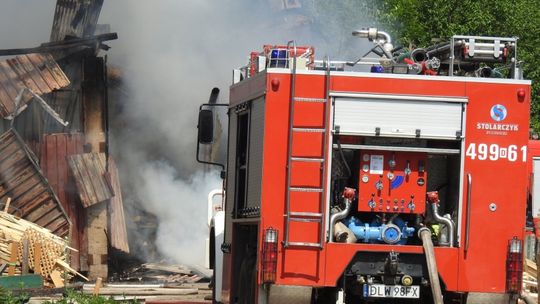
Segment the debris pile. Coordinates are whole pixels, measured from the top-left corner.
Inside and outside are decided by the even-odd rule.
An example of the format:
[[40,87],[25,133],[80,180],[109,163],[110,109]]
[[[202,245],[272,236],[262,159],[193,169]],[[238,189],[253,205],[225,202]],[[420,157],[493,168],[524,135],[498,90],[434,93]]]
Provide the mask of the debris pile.
[[129,253],[118,170],[109,152],[107,67],[103,52],[110,48],[104,42],[117,39],[117,33],[111,33],[108,25],[97,25],[103,0],[57,0],[50,40],[36,47],[0,50],[0,167],[0,202],[4,202],[4,212],[0,216],[0,260],[9,266],[9,272],[26,274],[32,272],[46,280],[53,280],[55,286],[63,285],[59,272],[67,272],[85,278],[79,273],[85,273],[92,279],[108,276],[109,248]]

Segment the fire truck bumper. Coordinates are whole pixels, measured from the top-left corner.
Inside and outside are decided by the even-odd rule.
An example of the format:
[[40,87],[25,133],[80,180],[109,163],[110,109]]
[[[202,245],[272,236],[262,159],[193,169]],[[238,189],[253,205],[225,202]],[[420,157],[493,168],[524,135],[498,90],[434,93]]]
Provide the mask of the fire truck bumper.
[[502,304],[517,303],[517,298],[513,298],[510,294],[502,293],[482,293],[470,292],[467,297],[467,304]]
[[305,286],[299,286],[277,285],[270,285],[269,296],[269,303],[276,304],[286,304],[290,303],[301,304],[307,304],[311,303],[312,288]]

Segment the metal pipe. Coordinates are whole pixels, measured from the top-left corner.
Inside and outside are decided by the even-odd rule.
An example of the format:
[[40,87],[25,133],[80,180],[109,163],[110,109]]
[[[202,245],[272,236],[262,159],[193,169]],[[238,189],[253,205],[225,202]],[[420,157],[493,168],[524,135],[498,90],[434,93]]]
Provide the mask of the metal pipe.
[[466,217],[465,235],[464,246],[464,251],[465,257],[466,257],[469,246],[469,236],[470,226],[471,208],[471,204],[472,182],[472,175],[469,173],[467,173],[467,196]]
[[348,216],[349,213],[351,209],[352,203],[350,199],[344,197],[345,207],[342,211],[332,214],[331,219],[330,217],[329,238],[329,242],[334,242],[334,226],[338,220],[341,220]]
[[449,43],[445,43],[436,45],[426,48],[426,52],[429,58],[430,57],[439,56],[443,54],[451,53],[451,49],[454,48],[460,47],[463,45],[463,41],[455,41],[454,45],[453,46]]
[[432,203],[432,209],[433,217],[436,223],[443,224],[447,227],[447,234],[448,246],[453,248],[454,244],[454,236],[455,226],[453,221],[452,220],[442,216],[438,213],[439,211],[439,204],[437,203]]
[[538,303],[531,295],[525,292],[522,292],[519,297],[522,300],[527,304],[534,304]]
[[433,304],[443,304],[443,300],[438,271],[436,262],[435,257],[433,244],[431,238],[431,231],[425,227],[421,227],[418,233],[422,241],[427,264],[428,271],[433,298]]
[[391,43],[392,41],[391,37],[387,32],[381,31],[376,28],[370,28],[366,29],[356,30],[352,32],[352,35],[355,36],[362,38],[366,38],[370,40],[370,41],[374,40],[378,40],[376,41],[384,44],[385,43]]
[[426,50],[421,48],[419,48],[411,51],[410,56],[413,61],[419,63],[424,61],[428,59],[428,56]]

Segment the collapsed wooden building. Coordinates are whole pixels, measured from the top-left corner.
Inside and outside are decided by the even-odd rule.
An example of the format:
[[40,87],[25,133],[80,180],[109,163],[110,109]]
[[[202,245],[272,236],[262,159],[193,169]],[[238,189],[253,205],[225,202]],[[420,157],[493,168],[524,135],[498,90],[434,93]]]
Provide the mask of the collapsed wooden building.
[[33,48],[0,50],[0,70],[0,199],[0,203],[11,202],[7,212],[48,229],[59,237],[67,238],[71,251],[70,264],[73,269],[87,273],[90,278],[107,277],[108,248],[129,252],[118,171],[109,153],[108,120],[108,87],[106,58],[102,53],[110,48],[104,42],[117,39],[116,33],[109,33],[108,27],[96,24],[104,0],[57,0],[50,41]]

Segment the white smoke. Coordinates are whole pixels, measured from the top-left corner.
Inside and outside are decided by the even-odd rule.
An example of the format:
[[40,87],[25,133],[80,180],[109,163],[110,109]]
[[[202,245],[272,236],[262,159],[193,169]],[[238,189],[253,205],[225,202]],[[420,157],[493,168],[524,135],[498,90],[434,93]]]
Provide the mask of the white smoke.
[[212,190],[220,186],[219,176],[215,174],[206,174],[198,171],[185,181],[174,178],[176,171],[170,166],[164,162],[143,163],[139,169],[139,174],[146,177],[138,192],[142,201],[151,203],[152,211],[160,221],[158,229],[156,244],[161,251],[168,259],[185,264],[200,264],[205,249],[203,240],[207,237],[208,233],[206,226],[206,195]]
[[[207,101],[211,88],[218,86],[222,93],[219,102],[226,102],[233,68],[246,64],[249,51],[260,50],[263,44],[286,44],[288,40],[296,39],[298,44],[328,45],[332,43],[322,39],[318,30],[311,27],[312,21],[302,15],[302,10],[281,11],[272,10],[272,3],[282,1],[224,0],[165,0],[147,1],[116,0],[105,2],[99,23],[110,23],[112,31],[118,32],[119,40],[107,43],[113,47],[109,52],[109,64],[121,66],[126,94],[119,96],[111,96],[111,102],[116,102],[120,109],[115,117],[111,117],[114,136],[111,144],[123,175],[127,201],[136,201],[146,210],[156,215],[159,221],[159,231],[156,242],[161,253],[179,263],[202,264],[204,240],[208,233],[206,225],[206,197],[209,190],[221,187],[221,180],[212,175],[206,176],[201,173],[203,166],[195,162],[196,120],[199,105]],[[326,54],[322,48],[317,48],[319,58]],[[343,37],[335,37],[341,47]]]
[[0,14],[0,49],[17,48],[25,48],[34,47],[49,40],[54,14],[56,0],[2,0],[0,4],[1,5]]
[[[315,0],[299,0],[303,8],[283,11],[278,9],[283,0],[105,0],[100,19],[100,24],[110,24],[112,32],[118,32],[119,40],[107,42],[112,48],[107,52],[109,67],[118,66],[122,70],[123,84],[119,90],[110,92],[111,114],[111,147],[120,169],[128,221],[135,204],[158,217],[159,225],[156,242],[163,255],[179,263],[202,264],[204,239],[207,233],[206,220],[206,196],[209,190],[221,187],[221,180],[214,174],[201,174],[202,165],[195,163],[196,119],[198,105],[207,101],[211,88],[216,86],[221,89],[220,102],[226,102],[233,68],[246,64],[250,50],[260,50],[263,44],[282,44],[296,38],[297,44],[316,45],[317,57],[322,58],[327,53],[337,59],[338,55],[359,53],[346,48],[359,45],[349,43],[350,29],[343,25],[356,13],[340,9],[341,4]],[[19,48],[36,46],[49,40],[56,0],[3,0],[0,12],[0,48]],[[137,237],[150,238],[136,228],[129,232]],[[315,25],[339,29],[327,31]],[[334,7],[333,12],[328,13],[327,6]],[[140,250],[132,246],[133,253]]]

